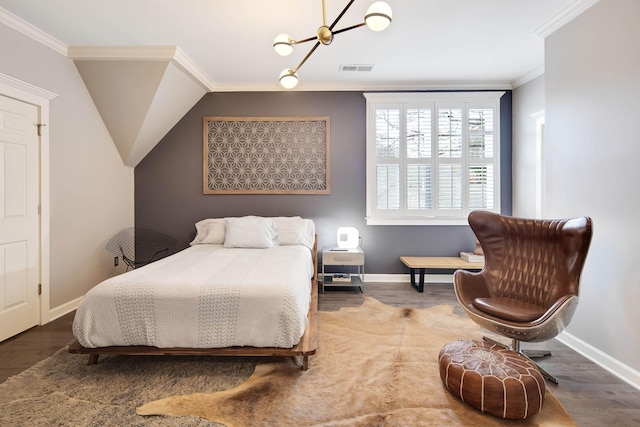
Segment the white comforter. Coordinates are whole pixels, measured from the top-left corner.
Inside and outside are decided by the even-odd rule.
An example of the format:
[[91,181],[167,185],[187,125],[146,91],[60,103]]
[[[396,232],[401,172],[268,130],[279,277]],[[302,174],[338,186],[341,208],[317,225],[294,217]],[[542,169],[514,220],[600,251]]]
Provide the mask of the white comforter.
[[109,279],[99,284],[88,292],[77,310],[73,326],[73,333],[81,345],[88,348],[139,345],[159,347],[215,348],[234,346],[277,347],[289,348],[298,343],[305,329],[310,302],[310,280],[313,275],[312,252],[305,246],[279,246],[267,249],[237,249],[225,248],[221,245],[196,245],[156,262]]

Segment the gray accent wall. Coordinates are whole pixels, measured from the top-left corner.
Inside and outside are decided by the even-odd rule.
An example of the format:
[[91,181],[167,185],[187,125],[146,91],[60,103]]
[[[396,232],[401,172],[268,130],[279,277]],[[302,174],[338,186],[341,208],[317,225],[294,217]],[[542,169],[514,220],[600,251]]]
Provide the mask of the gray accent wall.
[[[366,199],[366,102],[362,92],[242,92],[238,93],[210,93],[204,96],[174,127],[163,139],[135,168],[135,225],[151,228],[177,237],[179,249],[186,248],[195,235],[194,223],[205,218],[250,215],[273,216],[301,215],[315,221],[320,246],[336,244],[336,229],[341,226],[353,226],[359,229],[366,258],[366,273],[381,274],[407,273],[406,269],[399,259],[401,255],[420,256],[455,256],[460,250],[473,250],[475,238],[469,226],[367,226],[365,221]],[[202,189],[203,149],[203,116],[277,117],[292,116],[330,116],[330,195],[204,195]],[[505,213],[511,213],[511,92],[507,91],[501,100],[502,130],[502,208]]]

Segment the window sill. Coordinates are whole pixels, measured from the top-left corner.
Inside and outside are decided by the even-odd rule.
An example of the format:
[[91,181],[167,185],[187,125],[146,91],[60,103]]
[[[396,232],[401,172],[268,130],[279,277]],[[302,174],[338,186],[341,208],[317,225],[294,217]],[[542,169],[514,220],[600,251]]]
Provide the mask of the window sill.
[[422,226],[426,225],[433,226],[468,226],[468,222],[467,218],[411,218],[376,218],[368,217],[365,218],[367,225],[396,226]]

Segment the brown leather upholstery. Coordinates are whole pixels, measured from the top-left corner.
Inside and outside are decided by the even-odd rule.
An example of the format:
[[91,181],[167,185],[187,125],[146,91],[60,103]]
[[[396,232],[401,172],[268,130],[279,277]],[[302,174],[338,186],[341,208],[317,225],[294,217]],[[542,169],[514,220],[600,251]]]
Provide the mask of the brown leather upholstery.
[[544,379],[533,362],[518,353],[497,345],[493,345],[482,341],[460,340],[446,344],[439,353],[439,369],[442,382],[452,394],[480,411],[502,418],[515,419],[525,419],[537,414],[542,408],[546,391]]
[[485,258],[484,270],[476,273],[460,270],[454,274],[454,288],[459,302],[470,318],[488,330],[515,340],[528,342],[548,340],[556,336],[569,322],[577,306],[580,278],[592,236],[592,220],[588,217],[558,220],[539,220],[510,217],[482,211],[474,211],[468,216],[469,223],[481,244]]

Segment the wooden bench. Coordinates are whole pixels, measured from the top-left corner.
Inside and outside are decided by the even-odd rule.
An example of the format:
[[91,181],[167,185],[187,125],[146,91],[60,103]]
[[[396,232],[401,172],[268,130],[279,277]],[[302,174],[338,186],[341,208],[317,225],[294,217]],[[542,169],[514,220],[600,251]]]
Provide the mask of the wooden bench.
[[[473,270],[478,270],[483,268],[484,262],[469,262],[464,260],[459,257],[423,257],[401,256],[400,259],[410,270],[411,285],[419,292],[423,292],[424,288],[425,274],[428,269],[445,269],[454,270],[458,269]],[[418,283],[416,285],[416,271],[419,275]]]

